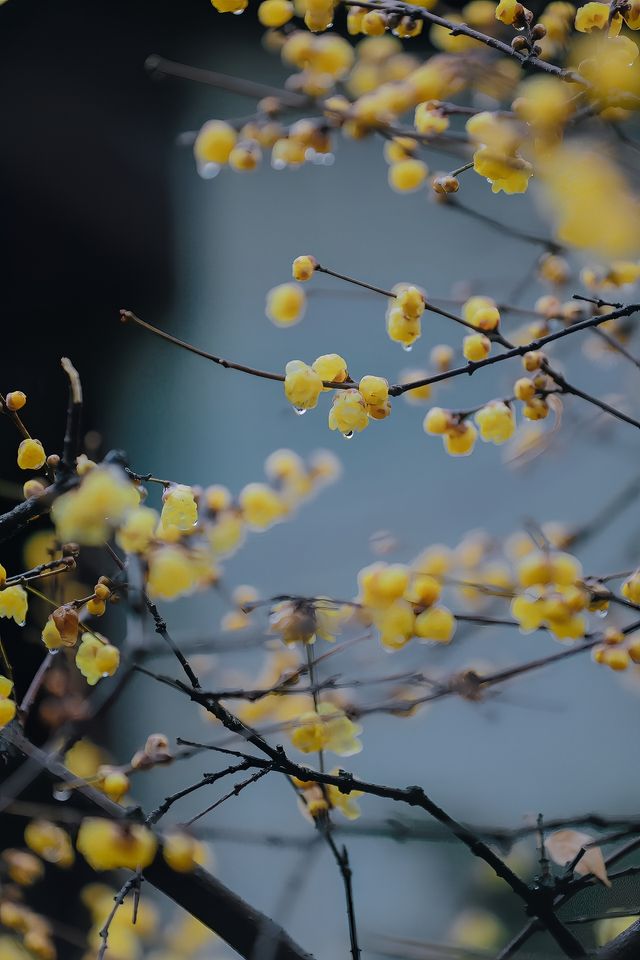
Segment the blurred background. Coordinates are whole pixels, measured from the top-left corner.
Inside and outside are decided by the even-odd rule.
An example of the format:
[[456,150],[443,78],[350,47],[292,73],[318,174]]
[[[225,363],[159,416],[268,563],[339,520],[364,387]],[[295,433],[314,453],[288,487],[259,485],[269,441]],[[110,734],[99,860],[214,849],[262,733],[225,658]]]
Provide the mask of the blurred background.
[[[51,448],[61,437],[67,395],[58,357],[69,354],[82,374],[86,399],[85,425],[98,449],[124,448],[135,470],[194,484],[225,483],[236,493],[248,481],[262,480],[265,456],[283,446],[305,455],[322,446],[339,455],[345,469],[339,482],[300,509],[295,521],[256,535],[225,566],[225,585],[253,584],[265,598],[280,593],[353,596],[359,568],[376,559],[371,538],[383,530],[395,544],[385,559],[408,561],[429,544],[457,545],[469,530],[503,538],[529,520],[581,526],[633,478],[639,467],[631,427],[597,417],[592,408],[567,403],[561,432],[542,456],[506,463],[502,449],[480,444],[471,458],[451,459],[422,429],[423,410],[397,399],[392,416],[348,442],[326,427],[327,404],[296,418],[278,385],[215,367],[118,323],[120,307],[221,356],[279,372],[288,360],[338,351],[355,374],[378,373],[396,381],[406,368],[428,366],[429,350],[440,342],[460,347],[460,337],[447,321],[425,315],[422,338],[409,355],[387,339],[383,300],[319,275],[311,283],[307,315],[294,329],[276,329],[263,314],[266,290],[289,279],[292,258],[311,252],[324,264],[387,288],[399,281],[414,281],[436,298],[488,292],[498,300],[511,298],[541,251],[431,202],[426,191],[402,197],[389,191],[380,142],[338,142],[334,164],[240,175],[227,171],[203,181],[179,137],[211,118],[233,118],[253,112],[252,100],[180,80],[149,78],[143,64],[150,54],[281,85],[287,75],[277,56],[263,51],[254,17],[217,16],[207,0],[97,4],[11,0],[1,10],[4,145],[0,155],[4,200],[5,322],[12,348],[2,350],[2,388],[26,390],[34,432]],[[396,784],[420,783],[451,814],[465,821],[515,827],[530,815],[633,814],[640,785],[636,744],[638,683],[593,666],[585,656],[516,681],[481,705],[448,698],[408,720],[377,714],[364,721],[363,753],[343,764],[365,778]],[[238,830],[302,839],[311,832],[282,783],[264,781],[201,822],[216,839],[214,872],[264,912],[277,912],[294,937],[319,958],[346,956],[346,925],[337,870],[327,850],[238,840]],[[359,834],[348,838],[365,956],[375,956],[384,936],[447,942],[457,916],[470,905],[490,908],[514,931],[522,919],[454,843],[407,843]],[[423,669],[439,675],[476,663],[503,667],[561,649],[549,638],[501,628],[470,631],[446,650],[416,645],[390,656],[373,644],[350,659],[348,671]],[[94,733],[121,764],[154,732],[209,739],[213,729],[185,699],[139,676],[106,728]],[[553,354],[578,384],[601,396],[633,392],[638,371],[611,355],[604,363],[571,338]],[[587,573],[599,574],[637,564],[638,513],[633,505],[579,552]],[[467,206],[544,236],[550,232],[532,197],[495,197],[480,179],[470,174],[461,194]],[[208,594],[163,609],[172,631],[191,638],[218,637],[224,600]],[[464,409],[508,392],[517,372],[506,365],[435,392],[435,403]],[[147,808],[212,767],[206,756],[135,781],[134,796]],[[239,649],[206,663],[213,686],[258,674],[263,654]],[[385,801],[362,798],[363,819],[378,824],[401,813]],[[17,649],[19,682],[27,682],[41,656],[38,646]],[[544,291],[534,281],[516,294],[527,307]],[[533,839],[520,852],[524,871],[536,869]],[[207,800],[184,801],[178,817],[194,815]],[[434,171],[456,163],[433,153],[428,159]],[[162,660],[162,671],[175,675],[173,662]],[[297,894],[282,897],[293,877]]]

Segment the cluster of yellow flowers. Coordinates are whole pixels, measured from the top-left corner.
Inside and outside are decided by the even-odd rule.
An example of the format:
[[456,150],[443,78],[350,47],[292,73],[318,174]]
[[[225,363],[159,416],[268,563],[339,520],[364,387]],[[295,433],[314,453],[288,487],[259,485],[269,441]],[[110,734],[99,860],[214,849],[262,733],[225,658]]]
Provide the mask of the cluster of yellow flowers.
[[[357,388],[336,390],[328,419],[329,429],[339,431],[346,437],[351,437],[354,432],[360,432],[368,426],[371,419],[378,420],[386,418],[390,414],[389,387],[387,380],[378,376],[368,375],[361,378]],[[329,388],[324,383],[337,384],[346,383],[349,379],[346,361],[336,353],[320,356],[310,366],[299,359],[287,362],[284,385],[285,396],[299,414],[316,407],[320,394]]]
[[[286,126],[280,117],[287,107],[271,96],[259,103],[258,115],[238,130],[222,120],[208,121],[196,138],[195,151],[198,167],[216,171],[226,164],[237,170],[255,169],[263,148],[271,149],[271,165],[279,169],[329,157],[335,132],[355,140],[383,130],[390,187],[402,193],[415,191],[426,182],[430,170],[418,153],[432,139],[450,136],[451,117],[458,111],[450,101],[470,86],[500,103],[506,100],[512,111],[486,110],[470,116],[465,125],[466,138],[473,148],[473,169],[490,183],[493,192],[524,193],[534,172],[544,185],[562,242],[610,257],[627,255],[640,245],[636,218],[624,218],[624,208],[639,201],[614,160],[594,151],[589,143],[562,144],[565,127],[589,104],[606,120],[625,120],[635,107],[640,90],[640,77],[634,65],[638,55],[637,41],[619,31],[640,29],[640,8],[635,0],[613,9],[608,3],[589,2],[578,8],[561,0],[552,0],[537,16],[517,0],[473,0],[449,18],[450,27],[434,23],[430,29],[431,43],[442,51],[423,61],[402,49],[402,39],[416,37],[423,29],[422,15],[350,6],[346,25],[350,36],[366,35],[354,45],[328,31],[334,20],[334,0],[267,0],[258,6],[258,20],[268,29],[264,40],[269,49],[280,53],[284,64],[299,71],[289,78],[289,87],[313,99],[319,115]],[[565,58],[570,69],[567,75],[544,74],[521,81],[517,59],[487,59],[479,73],[475,57],[484,44],[456,28],[473,28],[489,40],[503,35],[505,27],[515,30],[511,43],[515,56],[532,54],[541,59]],[[431,183],[440,200],[460,189],[457,175],[437,173]],[[299,318],[304,297],[291,286],[285,295],[292,315]],[[214,0],[213,6],[221,12],[243,12],[245,0]],[[596,227],[603,224],[600,208],[589,214],[594,189],[609,222],[604,236]],[[293,18],[300,18],[307,29],[290,29]],[[349,97],[334,90],[340,81]],[[402,120],[412,110],[412,126]],[[427,11],[436,5],[435,0],[422,5]]]
[[[34,819],[27,824],[24,834],[26,849],[7,849],[2,852],[3,868],[12,885],[6,884],[0,896],[0,923],[10,936],[0,938],[0,957],[12,960],[28,956],[44,960],[56,960],[56,950],[51,922],[24,904],[20,889],[37,883],[45,877],[42,861],[67,870],[75,862],[75,852],[69,832],[48,820]],[[134,869],[146,867],[156,855],[157,841],[146,827],[89,817],[81,823],[77,838],[77,847],[94,870],[100,871],[121,868]],[[137,906],[135,918],[125,909],[115,911],[109,922],[108,950],[123,960],[139,960],[143,946],[157,939],[159,920],[156,909],[148,898],[142,898]],[[168,865],[178,873],[191,872],[208,859],[204,845],[182,830],[170,829],[162,841],[162,854]],[[116,891],[105,884],[95,882],[84,887],[79,897],[93,919],[87,935],[88,956],[93,954],[103,943],[100,932],[112,911]],[[190,957],[198,953],[214,935],[198,921],[188,916],[174,923],[175,929],[163,936],[168,958]]]
[[157,840],[153,833],[143,825],[132,823],[122,823],[97,817],[84,819],[79,829],[75,846],[94,870],[103,871],[124,868],[134,870],[148,866],[154,860],[157,849]]
[[398,650],[405,646],[413,637],[440,643],[449,643],[455,631],[455,619],[450,610],[439,602],[442,586],[440,581],[430,574],[421,572],[421,557],[411,566],[378,562],[362,569],[358,575],[359,592],[357,598],[363,609],[360,615],[378,628],[381,645],[388,650]]
[[488,403],[475,413],[475,420],[478,430],[467,416],[449,411],[439,407],[432,407],[425,416],[423,424],[425,433],[442,436],[446,452],[453,456],[464,456],[472,453],[479,431],[482,440],[499,445],[504,443],[512,437],[517,426],[511,404],[500,399]]
[[589,608],[591,596],[582,583],[582,570],[578,561],[568,553],[539,551],[530,554],[522,559],[517,568],[518,583],[525,592],[515,597],[511,605],[511,611],[524,633],[535,630],[542,626],[547,627],[556,638],[574,640],[585,636],[586,622],[583,612]]
[[39,960],[56,960],[56,950],[52,922],[17,900],[2,897],[0,901],[0,923],[12,936],[0,936],[0,959],[5,960],[24,960],[28,957],[35,957]]
[[[281,449],[267,459],[266,470],[270,483],[251,483],[242,488],[236,500],[225,486],[215,485],[202,489],[179,484],[165,484],[161,514],[144,504],[145,488],[134,483],[119,467],[99,465],[89,470],[78,487],[64,494],[55,502],[52,514],[60,542],[74,541],[84,545],[101,545],[114,531],[117,544],[128,553],[143,555],[147,565],[147,584],[151,595],[171,599],[216,582],[220,575],[218,559],[234,554],[244,541],[247,530],[262,531],[289,517],[300,503],[339,475],[340,468],[335,456],[327,451],[316,451],[307,464],[291,451]],[[22,588],[10,587],[0,593],[0,608],[21,615]],[[88,612],[94,616],[102,614],[109,591],[97,584],[96,593],[88,604]],[[49,625],[43,638],[51,650],[62,644],[53,627]]]

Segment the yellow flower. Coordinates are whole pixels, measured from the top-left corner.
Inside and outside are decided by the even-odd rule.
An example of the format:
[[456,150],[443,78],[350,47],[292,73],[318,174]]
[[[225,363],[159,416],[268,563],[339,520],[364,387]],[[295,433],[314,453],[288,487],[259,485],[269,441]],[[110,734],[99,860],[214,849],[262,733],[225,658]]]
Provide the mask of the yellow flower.
[[484,146],[475,151],[473,160],[475,171],[488,180],[492,187],[492,192],[496,193],[502,191],[508,194],[524,193],[527,189],[529,180],[533,174],[533,169],[530,163],[520,157],[507,155],[502,156],[493,152],[491,148]]
[[410,571],[404,564],[389,564],[378,562],[361,569],[358,574],[359,594],[359,601],[367,607],[384,607],[403,597],[409,585]]
[[246,534],[245,525],[241,514],[235,510],[224,510],[217,515],[214,523],[207,527],[206,534],[211,550],[216,557],[225,557],[233,555],[243,544]]
[[101,678],[114,675],[119,665],[120,654],[116,647],[100,640],[98,635],[85,634],[79,645],[75,660],[77,666],[89,685],[95,685]]
[[477,436],[477,431],[473,424],[465,420],[459,425],[449,428],[443,437],[444,444],[446,452],[453,456],[464,456],[468,455],[472,452]]
[[172,528],[181,531],[188,531],[196,525],[198,519],[196,502],[192,489],[187,485],[177,484],[168,488],[163,495],[163,505],[160,522],[165,531]]
[[428,174],[428,167],[423,161],[413,158],[410,158],[396,162],[390,165],[388,173],[388,180],[389,184],[394,191],[401,193],[412,192],[420,188],[424,182]]
[[188,553],[179,547],[168,545],[153,551],[148,561],[148,588],[150,595],[169,600],[189,593],[197,586],[194,566]]
[[558,147],[546,155],[539,171],[547,196],[547,201],[557,224],[557,236],[562,242],[581,249],[588,249],[608,259],[635,255],[640,247],[640,218],[635,214],[639,207],[638,197],[634,194],[622,172],[607,155],[588,144],[573,141]]
[[377,406],[384,404],[388,397],[389,391],[389,385],[387,380],[378,376],[367,375],[360,380],[358,387],[360,393],[364,400],[368,405]]
[[412,603],[427,607],[430,606],[439,599],[442,589],[442,584],[433,576],[425,573],[415,572],[412,575],[410,584],[405,594],[405,598]]
[[357,737],[362,728],[350,720],[342,710],[334,705],[326,702],[318,705],[318,710],[302,714],[299,719],[300,724],[291,734],[292,744],[303,753],[316,752],[322,750],[329,750],[341,756],[349,756],[361,751],[362,746]]
[[73,847],[69,835],[60,827],[54,823],[40,818],[29,822],[25,829],[24,836],[26,845],[43,859],[60,867],[67,868],[73,864],[75,857]]
[[[362,791],[354,790],[345,793],[337,786],[329,784],[326,788],[327,797],[332,808],[338,809],[347,819],[354,820],[359,818],[361,812],[357,800],[364,795]],[[340,772],[338,768],[334,768],[329,773],[335,777]]]
[[[330,382],[343,382],[348,378],[347,363],[339,354],[327,354],[319,357],[312,363],[312,368],[320,377],[323,381]],[[327,391],[332,388],[322,388]]]
[[270,28],[279,28],[289,21],[294,16],[294,5],[288,0],[264,0],[259,4],[258,11],[258,19],[263,26]]
[[287,400],[298,410],[307,410],[315,408],[323,388],[322,378],[312,367],[300,360],[293,360],[286,363],[284,389]]
[[465,911],[457,917],[450,931],[450,938],[451,942],[464,949],[485,951],[489,953],[495,953],[504,942],[506,938],[507,932],[500,920],[493,914],[485,910],[474,910]]
[[131,823],[126,825],[100,818],[86,818],[81,824],[76,842],[77,848],[94,870],[110,870],[124,868],[132,870],[149,866],[154,859],[158,843],[152,832],[142,825]]
[[206,849],[203,843],[183,831],[175,830],[167,835],[163,842],[162,855],[169,866],[175,871],[181,873],[189,873],[206,862]]
[[421,334],[421,319],[412,319],[407,317],[400,306],[390,306],[386,315],[386,327],[389,338],[395,342],[401,343],[406,350],[410,350],[416,340],[420,338]]
[[47,649],[52,650],[59,649],[63,644],[63,640],[59,630],[52,616],[49,616],[42,631],[41,638]]
[[631,602],[636,604],[640,604],[640,570],[636,570],[631,576],[624,581],[621,587],[621,592],[624,597]]
[[16,704],[14,700],[9,698],[13,688],[13,682],[7,677],[0,675],[0,730],[14,719],[16,712]]
[[519,623],[520,630],[525,633],[536,630],[543,624],[545,617],[544,605],[538,600],[529,598],[525,596],[518,596],[512,601],[511,608],[511,612],[513,616]]
[[423,135],[436,136],[444,132],[449,128],[450,124],[449,118],[430,102],[428,101],[418,104],[415,110],[414,123],[416,130]]
[[452,425],[452,420],[449,412],[439,407],[432,407],[425,416],[423,423],[423,429],[428,433],[432,435],[443,435]]
[[124,771],[110,765],[101,765],[97,772],[97,778],[96,787],[104,793],[112,800],[117,803],[126,795],[129,790],[130,786],[129,778]]
[[23,556],[26,569],[31,569],[50,560],[60,556],[55,534],[51,529],[46,530],[41,530],[28,536],[23,547]]
[[540,130],[558,127],[564,125],[572,113],[572,92],[565,81],[549,76],[540,76],[524,81],[519,90],[520,96],[514,101],[513,106],[516,115]]
[[98,746],[87,739],[78,740],[66,753],[64,758],[64,762],[67,769],[77,777],[83,779],[89,779],[95,775],[100,764],[104,762],[105,756],[104,752]]
[[316,258],[311,255],[302,255],[295,258],[292,265],[292,274],[294,279],[301,282],[308,281],[314,273],[318,265]]
[[38,440],[30,438],[26,438],[21,442],[18,449],[17,462],[19,467],[24,470],[38,470],[45,464],[46,456],[42,443]]
[[478,362],[484,360],[489,356],[491,349],[491,341],[482,333],[466,335],[463,340],[463,353],[465,358],[471,362]]
[[[228,123],[218,120],[211,120],[204,124],[197,135],[194,145],[194,155],[200,163],[213,163],[219,165],[226,164],[237,139],[236,131]],[[227,3],[234,3],[238,9],[245,9],[248,0],[226,0]]]
[[346,436],[350,436],[355,432],[360,432],[368,426],[369,422],[365,401],[357,389],[337,390],[329,414],[328,422],[330,430],[338,430]]
[[286,511],[282,500],[274,489],[265,484],[259,483],[250,483],[243,488],[239,495],[239,502],[244,520],[251,529],[261,531],[266,529],[283,518]]
[[[577,10],[575,18],[575,28],[578,32],[587,33],[597,30],[601,30],[608,26],[611,9],[610,4],[595,2],[588,2]],[[619,31],[621,27],[622,21],[619,13],[616,13],[611,23],[611,35],[616,35]]]
[[374,614],[374,622],[380,633],[380,641],[383,647],[388,650],[397,650],[405,646],[415,634],[416,618],[412,606],[407,600],[398,599]]
[[428,640],[448,644],[453,637],[456,627],[456,622],[452,613],[445,606],[436,606],[422,612],[416,617],[415,626],[415,634],[423,640]]
[[305,291],[298,284],[289,282],[281,284],[271,289],[267,294],[266,313],[273,323],[279,326],[290,326],[298,322],[304,314],[306,303]]
[[515,431],[515,420],[512,409],[502,401],[493,401],[482,408],[475,416],[475,421],[479,429],[482,440],[500,445],[510,439]]
[[24,625],[26,618],[28,603],[28,597],[26,592],[22,586],[14,585],[0,590],[0,617],[11,618],[20,626]]
[[77,542],[83,545],[92,546],[99,546],[109,537],[111,528],[116,527],[124,520],[128,512],[139,504],[139,493],[121,470],[114,467],[100,466],[95,468],[84,477],[80,487],[64,494],[55,501],[52,508],[52,515],[59,539],[63,542]]
[[144,553],[153,539],[159,520],[157,511],[142,505],[131,510],[120,527],[116,532],[116,542],[126,553]]
[[522,4],[517,0],[500,0],[495,9],[495,18],[507,25],[513,25],[522,15]]

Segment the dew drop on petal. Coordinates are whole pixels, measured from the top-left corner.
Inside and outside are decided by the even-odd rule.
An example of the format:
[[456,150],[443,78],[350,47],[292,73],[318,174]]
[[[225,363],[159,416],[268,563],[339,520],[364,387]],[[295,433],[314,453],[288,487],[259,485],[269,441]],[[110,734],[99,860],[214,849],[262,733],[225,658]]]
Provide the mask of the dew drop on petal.
[[64,802],[70,799],[72,795],[72,791],[65,789],[54,789],[52,792],[53,798],[58,801]]
[[605,607],[605,609],[596,610],[595,615],[600,618],[603,619],[607,617],[609,611]]
[[218,164],[210,162],[197,162],[197,172],[202,179],[209,180],[215,178],[220,172],[221,168]]
[[403,344],[402,347],[403,350],[408,353],[412,351],[413,347],[413,344]]
[[293,407],[294,411],[298,416],[300,416],[304,415],[307,411],[305,408],[295,407],[294,408]]
[[354,431],[349,431],[344,433],[343,432],[343,437],[348,440],[352,439],[354,435]]

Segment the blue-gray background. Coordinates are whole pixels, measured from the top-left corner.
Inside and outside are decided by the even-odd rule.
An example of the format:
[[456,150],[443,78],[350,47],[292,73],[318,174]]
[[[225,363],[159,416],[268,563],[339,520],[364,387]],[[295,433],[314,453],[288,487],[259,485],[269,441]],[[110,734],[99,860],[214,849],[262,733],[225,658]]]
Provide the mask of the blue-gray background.
[[[305,454],[320,446],[335,450],[345,466],[341,481],[301,509],[294,522],[255,536],[225,567],[228,584],[252,583],[264,594],[353,595],[358,567],[372,560],[369,536],[379,529],[389,530],[399,542],[394,557],[404,561],[432,542],[455,545],[466,531],[481,527],[501,537],[529,518],[583,524],[632,474],[636,462],[633,429],[610,422],[595,431],[595,410],[569,403],[562,434],[547,454],[514,471],[505,466],[500,449],[480,444],[471,458],[447,458],[438,439],[423,435],[420,409],[396,400],[392,416],[348,443],[326,428],[326,402],[303,418],[293,416],[279,386],[216,367],[131,331],[121,335],[127,352],[119,383],[121,402],[112,422],[138,469],[190,483],[222,482],[235,489],[260,477],[265,456],[283,445]],[[386,287],[402,279],[418,282],[433,296],[448,296],[462,279],[479,278],[474,288],[503,299],[536,257],[536,250],[429,202],[426,192],[400,197],[388,190],[380,142],[338,142],[335,166],[274,173],[267,163],[249,177],[226,171],[209,183],[197,178],[189,151],[175,153],[172,186],[177,282],[175,296],[162,312],[147,317],[144,302],[132,305],[147,319],[223,356],[279,371],[288,359],[336,351],[346,357],[354,374],[384,373],[395,379],[401,368],[426,365],[429,348],[439,342],[459,343],[458,331],[437,317],[425,315],[422,338],[409,356],[389,342],[384,329],[384,301],[316,276],[304,321],[288,331],[274,328],[264,316],[265,291],[288,278],[292,258],[310,251],[326,264]],[[364,777],[395,784],[420,783],[452,814],[465,820],[516,826],[526,814],[542,812],[548,817],[589,811],[632,812],[640,783],[636,756],[637,698],[617,677],[582,657],[518,681],[485,706],[447,700],[409,721],[377,716],[365,720],[364,752],[347,764]],[[380,933],[427,939],[446,939],[448,925],[464,900],[469,860],[447,848],[358,839],[350,842],[358,917],[365,936]],[[329,854],[324,851],[287,922],[293,934],[321,958],[345,955],[342,892]],[[272,909],[299,853],[218,843],[215,856],[219,876],[267,912]],[[210,731],[184,699],[140,681],[131,692],[120,746],[124,754],[156,727],[199,738]],[[502,666],[555,651],[552,639],[489,628],[444,653],[423,648],[420,665],[441,671],[479,659]],[[214,825],[302,833],[306,828],[283,784],[263,782],[211,816]],[[222,48],[208,40],[193,48],[193,63],[278,83],[285,76],[277,60],[248,45],[240,23]],[[580,557],[593,574],[627,566],[635,555],[637,513],[634,508],[586,546]],[[529,198],[493,198],[486,184],[468,173],[461,194],[464,203],[543,234],[550,231]],[[635,390],[637,371],[616,361],[604,370],[585,357],[577,344],[558,353],[577,382],[600,394]],[[462,408],[507,392],[518,368],[513,364],[438,391],[435,402]],[[247,100],[195,86],[185,98],[179,129],[190,130],[210,118],[246,114]],[[172,629],[214,634],[220,608],[207,597],[166,610]],[[227,668],[255,669],[255,656],[221,657],[212,675],[220,679]],[[363,799],[364,816],[378,819],[398,812],[382,801]],[[391,656],[372,648],[381,671],[402,669],[404,652]],[[161,795],[158,780],[140,781],[140,795],[148,804]],[[162,778],[165,786],[180,787],[189,775],[181,765]],[[200,796],[180,808],[194,813],[205,804]],[[193,776],[212,765],[210,758],[193,762]],[[523,302],[529,304],[542,290],[531,285]],[[431,154],[433,168],[444,162]]]
[[[265,292],[289,277],[291,259],[302,252],[384,287],[408,279],[435,296],[450,296],[460,280],[478,279],[477,289],[503,299],[533,262],[537,250],[429,203],[426,192],[400,197],[389,191],[380,142],[338,142],[335,166],[276,173],[266,164],[254,175],[223,174],[208,183],[197,177],[190,151],[174,146],[175,136],[211,118],[250,114],[252,102],[180,81],[153,83],[143,76],[142,61],[152,52],[238,75],[282,83],[285,75],[276,58],[264,54],[247,17],[219,19],[206,1],[95,5],[14,0],[2,8],[6,42],[1,63],[13,77],[1,163],[15,225],[8,253],[7,314],[13,318],[17,350],[42,362],[24,365],[22,382],[41,418],[52,416],[42,439],[58,442],[64,407],[56,358],[61,351],[73,357],[84,374],[88,425],[103,431],[106,445],[126,448],[136,469],[188,483],[226,483],[235,491],[261,477],[265,456],[283,445],[305,454],[320,446],[335,450],[344,465],[343,478],[301,509],[294,522],[255,536],[225,567],[226,584],[253,583],[265,596],[281,592],[353,596],[357,570],[373,559],[369,538],[376,530],[389,530],[399,543],[393,559],[407,560],[432,542],[454,546],[470,528],[505,536],[528,518],[582,524],[630,479],[638,465],[633,428],[597,419],[594,409],[568,402],[561,434],[546,454],[515,471],[504,466],[501,450],[480,444],[471,458],[449,459],[438,440],[422,433],[422,409],[396,401],[392,416],[347,443],[326,426],[328,398],[304,418],[294,416],[277,385],[224,371],[114,322],[120,305],[215,353],[277,371],[290,359],[336,351],[346,357],[354,374],[383,373],[394,380],[402,368],[425,365],[435,342],[460,343],[458,331],[433,315],[423,318],[423,337],[408,356],[384,332],[384,301],[318,276],[303,323],[287,331],[274,328],[264,315]],[[480,706],[448,699],[408,721],[379,715],[364,721],[364,752],[345,763],[361,776],[395,784],[421,783],[452,814],[466,821],[514,826],[541,810],[547,817],[590,811],[635,813],[640,776],[637,763],[637,697],[628,683],[578,657],[505,687],[503,694]],[[358,921],[368,943],[377,934],[445,941],[454,915],[477,899],[470,859],[453,844],[438,846],[350,838]],[[560,649],[550,638],[486,629],[444,650],[414,645],[392,657],[370,644],[371,671],[399,671],[409,664],[440,673],[478,660],[503,666]],[[124,763],[151,731],[205,739],[214,732],[180,696],[138,678],[110,732],[113,756]],[[302,944],[322,959],[346,956],[346,923],[336,866],[322,850],[285,924]],[[296,850],[220,842],[215,845],[215,873],[258,907],[272,912],[300,855]],[[310,832],[283,783],[264,781],[215,812],[204,825],[308,836]],[[635,504],[580,552],[586,570],[597,574],[637,563],[638,511]],[[554,354],[579,385],[600,394],[635,394],[637,371],[621,362],[597,366],[569,342]],[[493,197],[487,185],[469,172],[460,197],[472,207],[545,234],[531,198]],[[465,408],[509,391],[518,369],[514,362],[437,391],[434,402]],[[213,597],[163,607],[175,635],[216,636],[223,607]],[[147,808],[216,764],[209,756],[135,780],[135,795]],[[241,671],[255,676],[261,661],[255,654],[220,655],[207,678],[216,685]],[[364,797],[363,817],[370,822],[400,813],[392,804]],[[202,795],[176,808],[176,818],[189,817],[215,798]],[[430,156],[431,169],[440,169],[445,158]],[[543,291],[532,286],[523,303]]]

